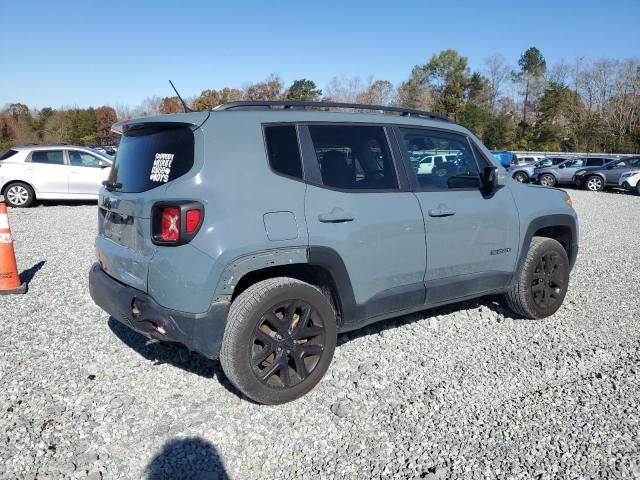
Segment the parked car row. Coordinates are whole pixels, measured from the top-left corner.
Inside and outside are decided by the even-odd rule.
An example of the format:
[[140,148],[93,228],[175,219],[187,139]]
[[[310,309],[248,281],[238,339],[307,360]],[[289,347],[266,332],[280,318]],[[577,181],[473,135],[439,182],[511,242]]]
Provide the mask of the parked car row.
[[599,156],[597,157],[546,157],[534,163],[522,165],[512,165],[507,169],[514,179],[520,182],[530,182],[551,187],[572,185],[592,191],[600,191],[609,187],[620,187],[640,194],[640,186],[638,182],[638,174],[640,174],[640,156],[622,158],[611,156]]

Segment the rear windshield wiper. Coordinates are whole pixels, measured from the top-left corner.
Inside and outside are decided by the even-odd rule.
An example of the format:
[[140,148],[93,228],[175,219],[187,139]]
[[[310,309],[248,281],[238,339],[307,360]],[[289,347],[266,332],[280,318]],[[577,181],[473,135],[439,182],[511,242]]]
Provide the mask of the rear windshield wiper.
[[111,182],[107,180],[106,180],[102,182],[102,185],[105,186],[108,191],[113,191],[121,188],[122,184],[118,182]]

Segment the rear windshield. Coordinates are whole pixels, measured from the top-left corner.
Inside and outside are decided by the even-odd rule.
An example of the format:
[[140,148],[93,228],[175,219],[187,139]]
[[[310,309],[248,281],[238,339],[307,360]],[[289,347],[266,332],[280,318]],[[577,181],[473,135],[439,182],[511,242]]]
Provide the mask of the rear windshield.
[[7,159],[16,154],[18,152],[15,150],[9,149],[0,154],[0,161],[3,160]]
[[143,192],[167,183],[185,174],[192,168],[194,161],[194,135],[189,127],[176,127],[174,128],[144,128],[131,131],[124,134],[121,139],[109,180],[110,184],[119,184],[116,190],[124,192]]

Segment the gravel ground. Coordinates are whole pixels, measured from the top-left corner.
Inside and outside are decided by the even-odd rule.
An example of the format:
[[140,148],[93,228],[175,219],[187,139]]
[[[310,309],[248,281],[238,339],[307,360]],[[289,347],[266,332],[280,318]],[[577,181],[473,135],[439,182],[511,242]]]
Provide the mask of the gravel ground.
[[143,338],[119,325],[93,304],[88,293],[87,272],[94,259],[96,205],[54,205],[10,212],[19,265],[32,280],[28,295],[0,298],[0,478],[256,478],[620,478],[640,478],[640,317],[638,313],[640,268],[639,216],[640,196],[570,191],[581,219],[581,250],[564,307],[554,317],[541,321],[515,320],[492,299],[484,299],[385,322],[341,337],[332,366],[324,380],[305,398],[285,406],[264,407],[241,400],[224,378],[218,364],[173,346],[145,345]]

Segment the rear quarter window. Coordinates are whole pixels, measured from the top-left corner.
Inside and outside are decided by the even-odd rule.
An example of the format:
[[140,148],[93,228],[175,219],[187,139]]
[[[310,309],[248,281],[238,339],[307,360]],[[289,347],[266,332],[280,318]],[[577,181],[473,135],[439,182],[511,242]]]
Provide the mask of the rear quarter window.
[[17,151],[15,150],[9,149],[0,154],[0,161],[5,160],[11,157],[17,153]]
[[193,167],[194,159],[194,136],[192,130],[188,127],[154,128],[137,129],[126,133],[122,136],[109,180],[110,184],[119,184],[117,190],[128,193],[133,193],[146,191],[172,181],[187,173]]

